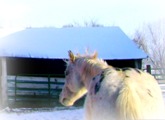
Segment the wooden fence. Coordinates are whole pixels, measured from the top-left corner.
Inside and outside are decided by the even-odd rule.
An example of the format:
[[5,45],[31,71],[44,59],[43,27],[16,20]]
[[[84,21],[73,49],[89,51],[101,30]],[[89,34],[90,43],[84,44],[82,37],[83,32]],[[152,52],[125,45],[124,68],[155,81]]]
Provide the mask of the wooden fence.
[[149,66],[148,64],[144,70],[148,72],[154,76],[156,80],[160,81],[164,81],[165,84],[165,73],[164,75],[165,68],[151,68],[150,64]]
[[153,75],[158,82],[162,91],[163,95],[164,99],[165,97],[165,74],[163,74],[165,70],[165,68],[152,68],[150,67],[152,66],[148,65],[147,64],[146,69],[143,69]]
[[17,102],[24,102],[28,101],[29,102],[27,103],[37,101],[35,102],[40,102],[42,101],[48,103],[46,104],[50,104],[47,102],[53,101],[57,101],[59,97],[59,93],[60,93],[64,84],[64,75],[45,75],[41,74],[43,75],[22,75],[12,76],[8,76],[8,99],[9,103],[14,102],[14,104]]

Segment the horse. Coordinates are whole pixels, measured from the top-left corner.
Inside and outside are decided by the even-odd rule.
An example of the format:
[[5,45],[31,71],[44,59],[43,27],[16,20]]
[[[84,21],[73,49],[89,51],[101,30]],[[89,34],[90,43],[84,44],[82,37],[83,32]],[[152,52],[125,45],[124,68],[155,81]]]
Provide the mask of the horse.
[[130,120],[149,119],[147,120],[156,119],[165,119],[165,107],[162,93],[160,88],[157,82],[153,76],[146,72],[136,68],[119,68],[108,65],[106,61],[97,57],[97,51],[92,54],[79,55],[81,54],[74,55],[72,51],[68,51],[69,59],[66,63],[65,78],[65,83],[61,93],[60,94],[59,101],[65,106],[72,106],[79,99],[83,96],[86,95],[84,107],[85,113],[85,119],[88,120]]

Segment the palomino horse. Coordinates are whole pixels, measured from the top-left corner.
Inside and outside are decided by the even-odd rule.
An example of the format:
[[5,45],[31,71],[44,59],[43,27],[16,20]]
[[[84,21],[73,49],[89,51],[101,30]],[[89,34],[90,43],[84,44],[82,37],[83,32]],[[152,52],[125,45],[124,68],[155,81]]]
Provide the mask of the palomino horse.
[[162,95],[162,93],[158,84],[154,77],[149,74],[138,69],[128,68],[121,69],[110,66],[104,61],[102,59],[98,59],[96,52],[92,55],[75,55],[69,50],[69,55],[70,59],[67,63],[66,74],[66,81],[63,89],[60,95],[60,101],[63,105],[68,106],[72,106],[76,100],[77,100],[87,93],[85,104],[85,119],[88,120],[130,120],[149,119],[147,120],[156,119],[165,119],[165,107]]

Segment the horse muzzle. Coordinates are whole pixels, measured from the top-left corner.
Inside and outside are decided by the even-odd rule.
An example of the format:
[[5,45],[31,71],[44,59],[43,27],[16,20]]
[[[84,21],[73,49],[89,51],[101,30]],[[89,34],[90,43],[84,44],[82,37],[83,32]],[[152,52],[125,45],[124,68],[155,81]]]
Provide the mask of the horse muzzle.
[[62,105],[67,106],[71,106],[75,103],[73,102],[68,98],[65,98],[63,95],[63,93],[61,93],[59,97],[59,101]]
[[70,99],[64,98],[62,99],[60,99],[60,103],[65,106],[69,106],[67,107],[72,106],[73,106],[74,103],[69,100]]

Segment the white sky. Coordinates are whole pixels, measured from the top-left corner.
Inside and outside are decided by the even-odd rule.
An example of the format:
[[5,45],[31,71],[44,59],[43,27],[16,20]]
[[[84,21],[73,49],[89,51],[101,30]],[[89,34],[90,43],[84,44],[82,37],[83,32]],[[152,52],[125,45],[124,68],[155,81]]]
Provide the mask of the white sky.
[[90,20],[96,21],[96,23],[102,24],[106,26],[111,26],[113,25],[118,26],[127,34],[133,34],[136,28],[137,29],[145,23],[156,21],[160,19],[165,18],[165,5],[164,0],[0,0],[0,37],[19,28],[34,27],[60,27],[64,25],[76,22],[82,24],[86,21],[92,21]]

